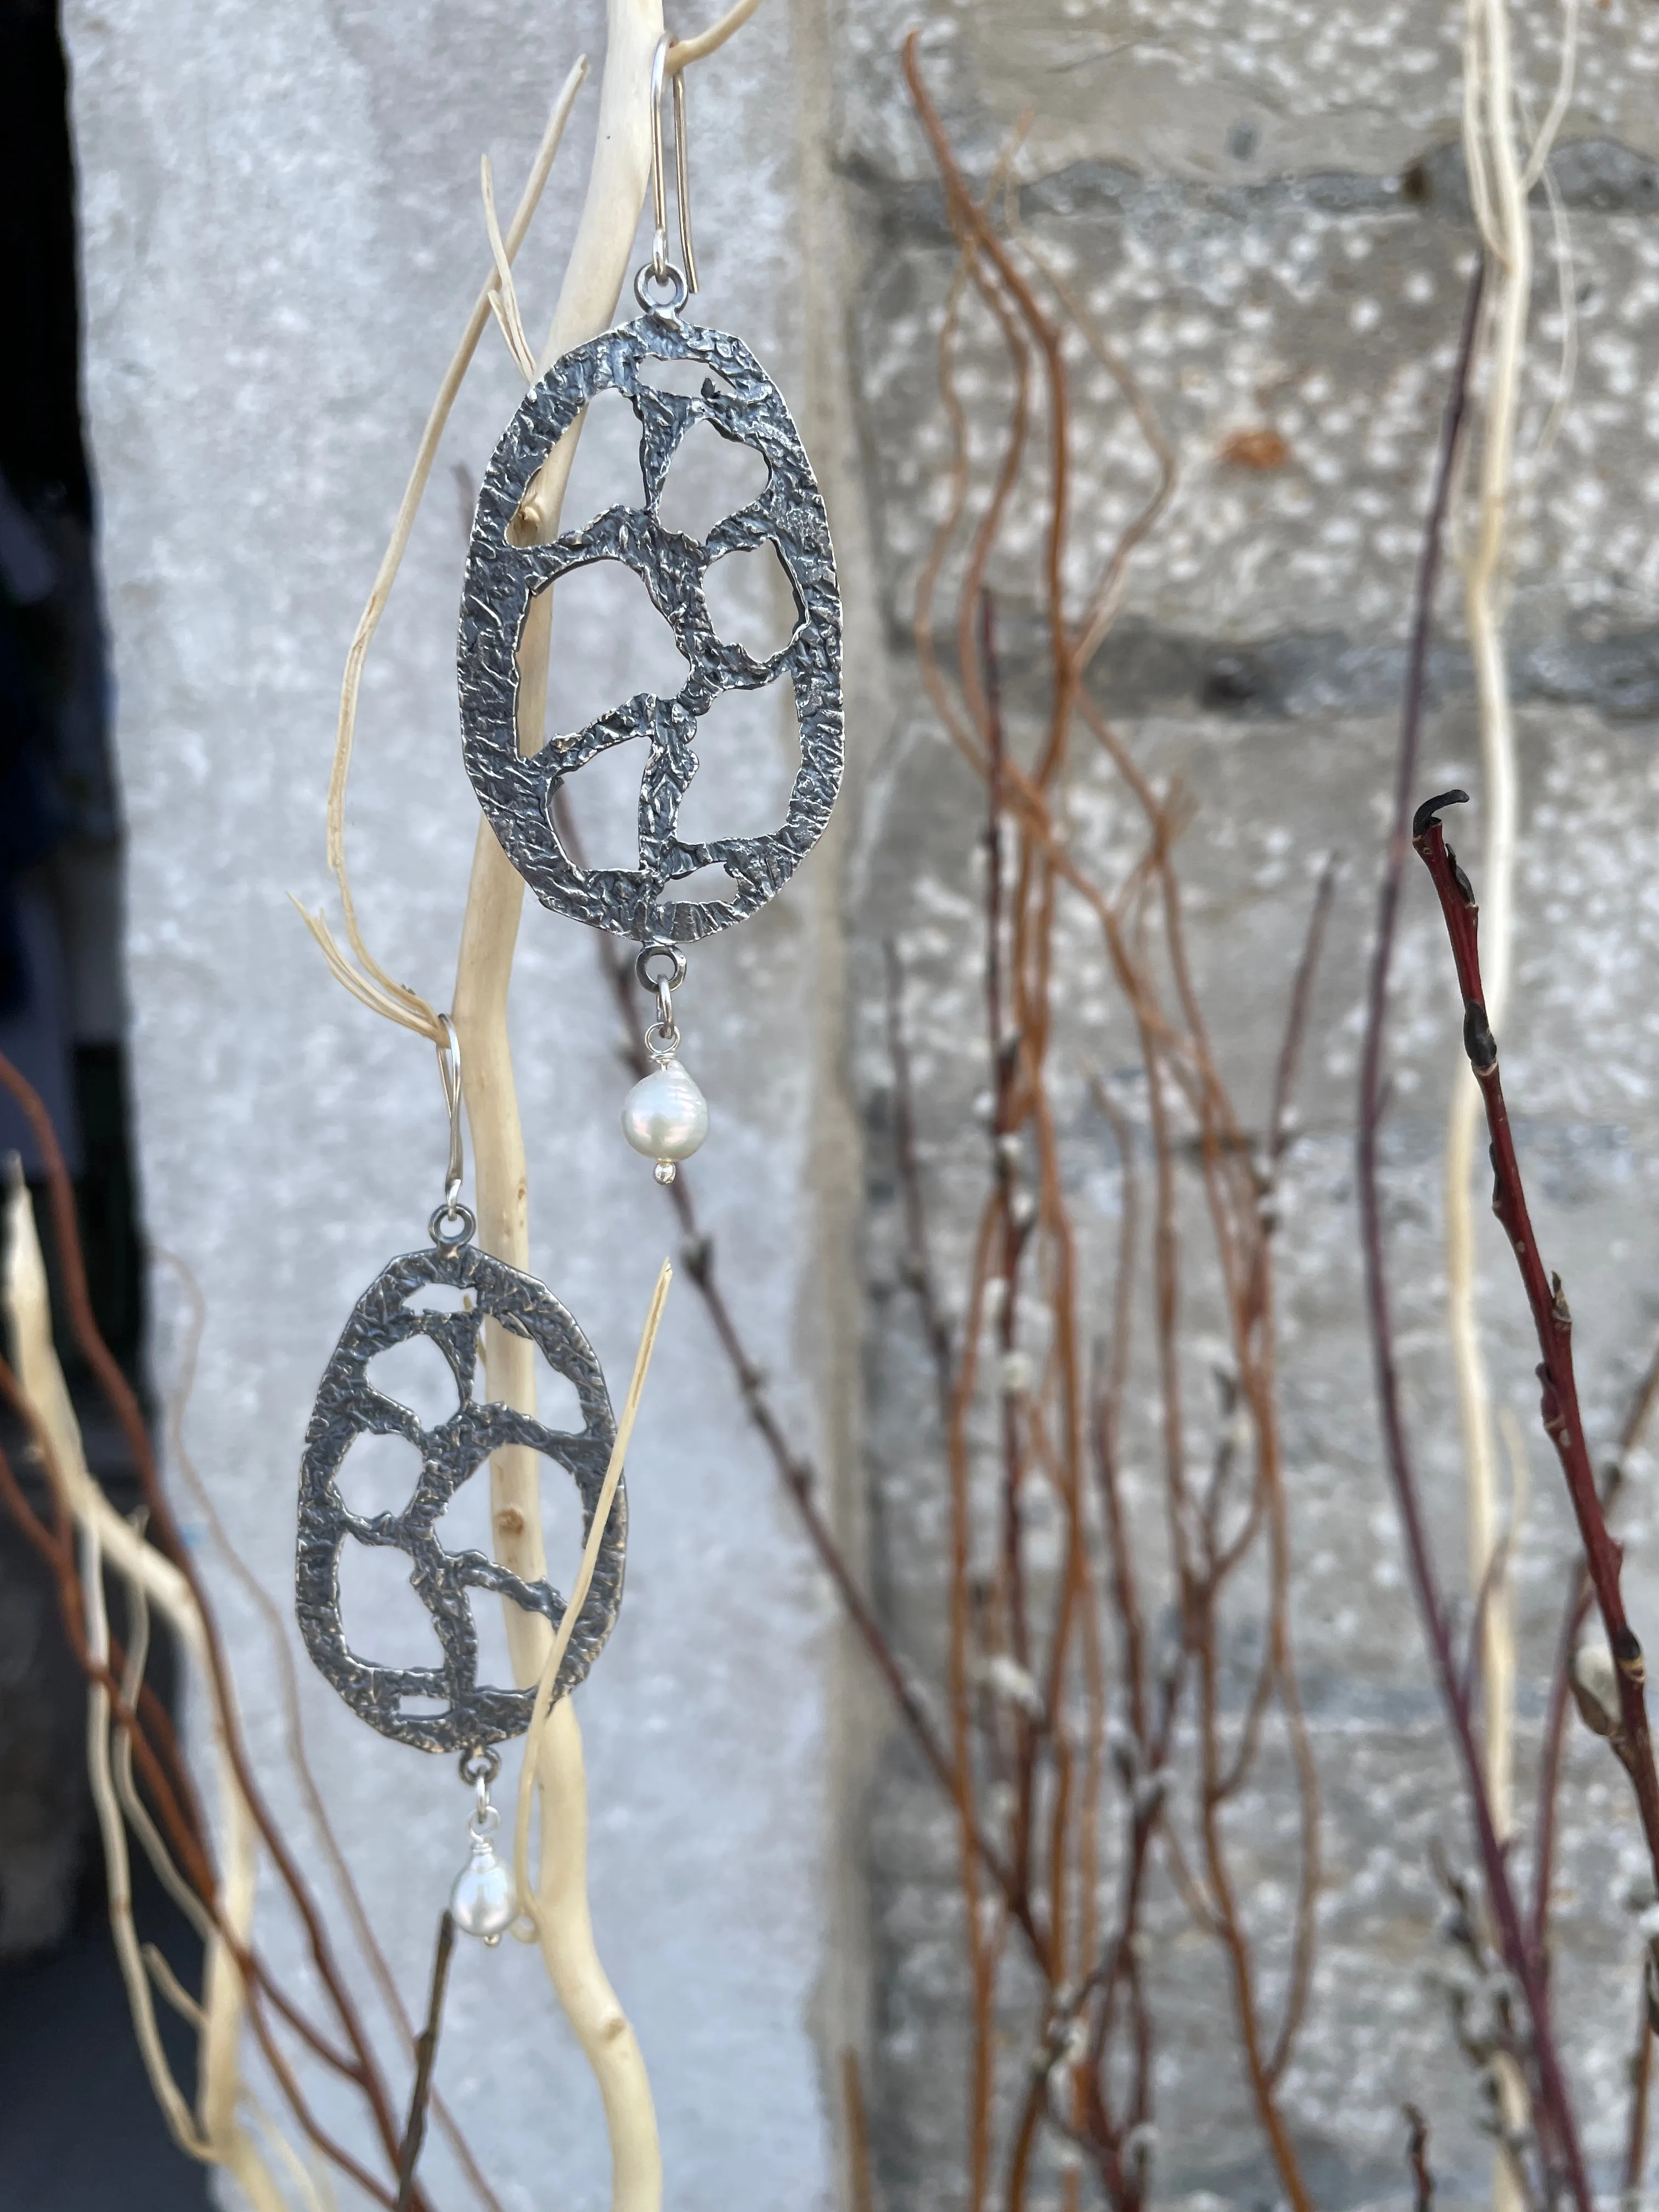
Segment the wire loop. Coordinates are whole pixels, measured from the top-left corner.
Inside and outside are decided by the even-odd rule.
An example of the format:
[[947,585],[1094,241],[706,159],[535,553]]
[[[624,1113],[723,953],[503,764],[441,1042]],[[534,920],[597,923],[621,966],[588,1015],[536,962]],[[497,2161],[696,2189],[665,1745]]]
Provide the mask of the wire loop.
[[447,1201],[434,1210],[428,1221],[428,1233],[433,1242],[442,1252],[452,1253],[471,1242],[476,1231],[477,1219],[471,1209],[459,1202],[452,1204]]
[[[666,186],[663,127],[663,95],[670,38],[665,34],[659,39],[653,55],[650,90],[652,117],[651,187],[653,218],[653,238],[651,261],[635,277],[635,295],[643,308],[659,307],[675,313],[698,286],[689,212],[686,113],[684,71],[677,71],[672,79],[675,141],[675,185],[681,268],[668,262]],[[667,301],[648,299],[645,289],[647,277],[659,286],[671,286],[674,295]]]
[[466,1210],[458,1206],[464,1174],[461,1054],[458,1034],[448,1013],[438,1016],[444,1035],[444,1042],[437,1046],[439,1066],[448,1117],[448,1147],[442,1212],[451,1217]]

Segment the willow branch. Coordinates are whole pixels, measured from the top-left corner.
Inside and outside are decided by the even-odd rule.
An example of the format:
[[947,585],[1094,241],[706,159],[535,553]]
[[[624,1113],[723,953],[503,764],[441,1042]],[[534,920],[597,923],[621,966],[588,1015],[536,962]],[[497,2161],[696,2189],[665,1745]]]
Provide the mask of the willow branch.
[[1424,803],[1413,823],[1413,844],[1435,881],[1464,1006],[1463,1044],[1481,1095],[1492,1147],[1494,1212],[1509,1237],[1532,1316],[1540,1352],[1541,1413],[1544,1427],[1559,1453],[1584,1550],[1585,1564],[1614,1664],[1621,1723],[1609,1739],[1632,1778],[1656,1888],[1659,1885],[1659,1783],[1646,1711],[1644,1656],[1626,1616],[1621,1589],[1622,1550],[1609,1531],[1593,1468],[1577,1398],[1571,1344],[1571,1318],[1559,1277],[1546,1271],[1532,1224],[1502,1085],[1497,1046],[1484,997],[1478,940],[1479,911],[1471,886],[1448,846],[1437,809],[1466,798],[1460,791]]
[[1431,502],[1419,567],[1390,837],[1379,892],[1358,1097],[1358,1184],[1366,1288],[1384,1454],[1401,1526],[1409,1570],[1442,1698],[1464,1772],[1490,1911],[1506,1966],[1516,1981],[1530,2023],[1540,2098],[1578,2212],[1592,2212],[1593,2197],[1578,2140],[1577,2122],[1553,2039],[1546,1987],[1538,1960],[1522,1925],[1504,1849],[1493,1819],[1484,1763],[1430,1545],[1401,1401],[1382,1218],[1378,1152],[1382,1109],[1382,1060],[1390,977],[1425,694],[1426,668],[1435,590],[1480,306],[1483,270],[1478,267],[1468,290],[1453,380],[1443,417]]

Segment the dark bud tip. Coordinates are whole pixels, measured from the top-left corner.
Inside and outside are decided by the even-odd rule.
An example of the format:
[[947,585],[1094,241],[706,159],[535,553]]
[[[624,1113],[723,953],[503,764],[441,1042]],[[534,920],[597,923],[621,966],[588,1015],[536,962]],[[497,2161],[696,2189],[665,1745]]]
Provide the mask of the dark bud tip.
[[1468,1000],[1466,1006],[1463,1030],[1464,1048],[1471,1064],[1478,1074],[1485,1073],[1495,1066],[1498,1057],[1498,1048],[1483,1006],[1478,1001]]
[[1435,823],[1441,809],[1452,805],[1468,803],[1469,794],[1459,788],[1439,794],[1426,800],[1416,810],[1413,823],[1413,842],[1420,840]]

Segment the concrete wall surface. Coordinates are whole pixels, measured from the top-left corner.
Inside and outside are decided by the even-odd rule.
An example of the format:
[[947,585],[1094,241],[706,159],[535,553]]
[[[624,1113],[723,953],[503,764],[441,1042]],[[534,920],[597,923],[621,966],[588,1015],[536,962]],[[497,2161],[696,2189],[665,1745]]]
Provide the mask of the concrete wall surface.
[[[915,1079],[919,1183],[940,1281],[959,1317],[988,1170],[981,1010],[983,787],[943,738],[911,619],[919,574],[950,496],[951,418],[935,363],[947,316],[957,318],[957,386],[968,450],[983,462],[1010,404],[1006,352],[991,318],[962,299],[942,195],[907,90],[899,42],[914,21],[920,64],[960,159],[981,191],[1019,137],[1012,218],[1144,392],[1175,459],[1169,510],[1138,550],[1091,695],[1160,788],[1193,799],[1181,859],[1194,981],[1245,1128],[1259,1133],[1317,864],[1340,856],[1281,1203],[1279,1363],[1295,1582],[1291,1625],[1325,1804],[1320,1942],[1308,2023],[1280,2086],[1317,2202],[1334,2209],[1407,2199],[1401,2105],[1428,2114],[1446,2202],[1490,2186],[1478,2090],[1432,1978],[1446,1964],[1431,1844],[1468,1856],[1457,1785],[1379,1462],[1353,1212],[1353,1096],[1379,831],[1386,817],[1416,547],[1474,240],[1458,143],[1462,15],[1447,0],[773,0],[691,82],[691,172],[705,320],[735,331],[772,368],[794,406],[830,501],[848,610],[848,772],[836,832],[769,908],[700,952],[683,1002],[687,1059],[714,1103],[698,1198],[739,1322],[890,1635],[935,1686],[945,1653],[945,1468],[921,1314],[910,1294],[888,1026],[896,955]],[[385,1259],[420,1243],[441,1173],[442,1107],[428,1048],[348,1003],[327,976],[289,900],[324,901],[323,799],[339,671],[422,420],[487,261],[477,155],[509,204],[554,87],[604,41],[599,0],[538,14],[487,0],[69,0],[88,306],[88,399],[119,701],[144,1208],[156,1249],[156,1383],[180,1358],[175,1255],[200,1283],[207,1334],[185,1430],[238,1551],[286,1607],[295,1480],[314,1382],[352,1301]],[[659,2097],[669,2203],[743,2211],[828,2203],[838,2190],[839,2049],[859,2048],[879,2203],[895,2212],[963,2203],[965,2003],[953,1820],[854,1653],[684,1273],[630,1462],[628,1603],[578,1710],[587,1737],[599,1945],[638,2031]],[[1541,1238],[1572,1292],[1584,1403],[1598,1448],[1613,1434],[1659,1317],[1659,15],[1644,0],[1587,10],[1554,167],[1577,367],[1554,449],[1528,484],[1509,617],[1522,799],[1513,1016],[1503,1039]],[[517,398],[494,330],[459,406],[364,693],[349,825],[365,933],[386,965],[444,1005],[477,808],[459,765],[454,700],[455,605],[472,494]],[[527,911],[513,1000],[537,1267],[583,1322],[617,1390],[672,1220],[614,1114],[625,1079],[594,945],[576,925]],[[1399,1323],[1431,1523],[1453,1583],[1463,1553],[1456,1423],[1443,1346],[1439,1150],[1458,1044],[1438,919],[1411,878],[1399,966],[1391,1119],[1384,1145]],[[465,1955],[448,2023],[443,2081],[504,2203],[607,2201],[594,2089],[532,1956]],[[1622,2150],[1644,1860],[1628,1795],[1604,1750],[1570,1742],[1555,2000],[1598,2179],[1614,2185]],[[1149,1910],[1146,1973],[1160,2027],[1154,2194],[1198,2211],[1276,2200],[1230,2026],[1224,1964],[1166,1885]],[[394,1966],[419,1986],[441,1896],[463,1848],[464,1793],[446,1766],[366,1732],[301,1663],[307,1736],[331,1808]],[[1138,1049],[1093,928],[1061,908],[1054,1043],[1060,1139],[1084,1297],[1102,1316],[1126,1189],[1087,1071],[1117,1072]],[[1536,1741],[1571,1528],[1553,1456],[1535,1430],[1532,1340],[1501,1236],[1478,1223],[1488,1358],[1533,1469],[1515,1545],[1522,1802]],[[1074,343],[1074,576],[1083,581],[1152,481],[1144,441],[1102,356]],[[554,710],[564,727],[660,679],[662,638],[635,596],[598,583],[556,611]],[[1043,515],[1022,476],[990,575],[1004,646],[1008,743],[1023,758],[1043,714],[1038,586]],[[1480,851],[1480,730],[1449,574],[1433,660],[1423,789],[1463,782],[1478,805],[1456,826],[1465,860]],[[200,1533],[261,1771],[302,1835],[266,1630]],[[1229,1814],[1237,1868],[1266,1929],[1294,1854],[1283,1753]],[[527,323],[544,321],[595,130],[586,93],[520,269]],[[1565,322],[1541,197],[1521,449],[1550,418]],[[1066,796],[1079,858],[1109,872],[1136,848],[1097,751],[1079,751]],[[789,733],[763,720],[707,776],[720,818],[776,804]],[[597,412],[568,514],[605,504],[628,460],[628,429]],[[1517,67],[1535,113],[1548,106],[1560,35],[1555,11],[1517,10]],[[1639,1482],[1622,1530],[1638,1626],[1659,1598]],[[1262,1631],[1261,1594],[1240,1600],[1223,1701],[1245,1696]],[[1138,1369],[1127,1482],[1148,1526],[1158,1510]],[[729,503],[718,457],[688,457],[688,489]],[[1219,1331],[1216,1286],[1195,1272],[1194,1334]],[[377,1632],[396,1633],[398,1594],[356,1593]],[[549,1511],[553,1574],[569,1573],[572,1517]],[[1127,1079],[1118,1095],[1137,1147],[1149,1107]],[[775,623],[768,595],[741,591],[733,620]],[[584,829],[614,836],[621,794],[602,794]],[[1065,2160],[1041,2166],[1034,2201],[1060,2203]],[[936,601],[947,662],[958,555]],[[272,1954],[298,1973],[298,1939],[273,1920]],[[349,2101],[319,2085],[324,2112],[347,2134]],[[1195,1463],[1215,1444],[1213,1407],[1196,1417]]]

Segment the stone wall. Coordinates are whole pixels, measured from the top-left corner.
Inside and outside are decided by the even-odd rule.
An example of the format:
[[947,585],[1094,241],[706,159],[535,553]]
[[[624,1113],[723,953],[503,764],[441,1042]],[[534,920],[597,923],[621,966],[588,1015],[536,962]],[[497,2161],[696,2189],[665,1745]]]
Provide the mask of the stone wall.
[[[1340,866],[1279,1215],[1281,1389],[1297,1584],[1291,1619],[1325,1801],[1320,1966],[1284,2103],[1309,2184],[1322,2206],[1402,2197],[1403,2100],[1428,2114],[1443,2196],[1485,2193],[1476,2091],[1431,1977],[1449,1966],[1429,1846],[1468,1856],[1463,1806],[1408,1592],[1378,1451],[1353,1212],[1352,1112],[1375,873],[1391,781],[1413,572],[1474,240],[1458,143],[1460,10],[1126,6],[921,10],[921,68],[964,165],[981,188],[1024,117],[1018,219],[1138,379],[1177,455],[1176,497],[1134,560],[1121,617],[1090,678],[1126,745],[1157,784],[1180,778],[1197,804],[1181,854],[1197,978],[1218,1062],[1251,1133],[1259,1133],[1318,864]],[[1659,313],[1654,19],[1616,3],[1590,15],[1555,179],[1571,237],[1578,366],[1572,404],[1517,531],[1510,635],[1523,790],[1516,1000],[1504,1051],[1545,1243],[1571,1290],[1586,1407],[1603,1447],[1650,1346],[1659,1290],[1647,1205],[1659,1164],[1648,861],[1658,829],[1654,370]],[[917,577],[945,507],[950,436],[934,356],[957,253],[884,9],[850,6],[842,15],[836,146],[854,223],[848,314],[893,720],[858,835],[850,921],[854,1070],[866,1125],[867,1460],[889,1624],[936,1683],[943,1663],[944,1471],[921,1317],[908,1286],[883,1001],[884,945],[905,964],[927,1198],[945,1299],[960,1299],[988,1161],[981,987],[983,788],[944,739],[908,641]],[[896,1746],[873,1792],[870,1850],[878,2146],[888,2202],[909,2207],[961,2203],[967,2045],[955,1821],[915,1760]],[[1455,1010],[1432,896],[1413,861],[1398,983],[1387,1188],[1414,1427],[1441,1557],[1455,1583],[1462,1555],[1458,1454],[1441,1328],[1439,1150],[1456,1052]],[[1573,1752],[1559,1923],[1559,2006],[1600,2172],[1621,2159],[1643,1852],[1620,1778],[1579,1737]],[[1167,1894],[1152,1915],[1160,2198],[1270,2202],[1277,2185],[1249,2103],[1221,1955]],[[1553,1454],[1536,1429],[1531,1328],[1499,1234],[1478,1225],[1493,1386],[1527,1436],[1531,1482],[1516,1554],[1522,1658],[1520,1804],[1528,1796],[1570,1533]],[[1082,912],[1064,917],[1056,1015],[1067,1186],[1099,1329],[1122,1194],[1114,1142],[1082,1076],[1138,1060],[1133,1030]],[[1151,488],[1146,448],[1111,380],[1074,342],[1076,592]],[[1034,746],[1043,703],[1036,467],[993,562],[1012,744]],[[1443,592],[1421,791],[1466,784],[1477,806],[1450,827],[1466,860],[1480,849],[1479,737],[1454,577]],[[1268,1987],[1283,1984],[1283,1905],[1297,1854],[1283,1749],[1230,1817]],[[972,299],[963,309],[957,382],[981,466],[1010,401],[1005,346]],[[1133,808],[1092,748],[1078,755],[1070,815],[1074,850],[1091,865],[1134,851]],[[1540,193],[1534,331],[1520,447],[1536,447],[1559,374],[1562,318]],[[1517,32],[1537,112],[1548,103],[1559,23],[1528,10]],[[1237,1719],[1261,1642],[1261,1596],[1233,1623],[1228,1692]],[[1638,1496],[1627,1578],[1643,1610],[1655,1592]],[[1142,1429],[1129,1487],[1151,1517],[1155,1440]],[[938,596],[934,641],[948,664],[956,562]],[[1221,1320],[1201,1272],[1188,1293],[1195,1336]],[[1031,2046],[1030,2010],[1004,2021],[1011,2071]],[[1188,1440],[1195,1466],[1212,1449],[1212,1407]],[[1119,1094],[1146,1147],[1146,1103]]]

